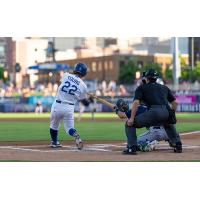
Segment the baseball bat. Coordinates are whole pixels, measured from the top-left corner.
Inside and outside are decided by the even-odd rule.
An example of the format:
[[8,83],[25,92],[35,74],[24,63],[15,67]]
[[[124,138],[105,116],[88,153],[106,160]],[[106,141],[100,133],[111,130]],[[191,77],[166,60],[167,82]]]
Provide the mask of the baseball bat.
[[111,103],[106,100],[96,96],[97,95],[95,95],[91,93],[87,93],[88,95],[96,99],[98,99],[96,100],[100,102],[105,105],[106,105],[110,108],[114,110],[116,107],[116,105]]

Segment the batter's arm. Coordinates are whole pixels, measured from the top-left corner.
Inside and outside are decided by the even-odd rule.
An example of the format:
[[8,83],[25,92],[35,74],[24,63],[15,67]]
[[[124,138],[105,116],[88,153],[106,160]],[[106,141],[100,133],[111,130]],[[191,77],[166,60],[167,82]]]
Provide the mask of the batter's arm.
[[110,108],[114,110],[116,109],[116,105],[111,103],[106,100],[96,96],[95,94],[91,93],[87,93],[88,95],[94,98],[98,101],[105,105],[106,105]]
[[118,110],[116,105],[109,102],[104,99],[98,97],[92,93],[87,93],[88,95],[94,98],[98,101],[106,105],[110,108],[114,110],[116,113],[118,117],[122,119],[127,118],[126,114],[125,113]]

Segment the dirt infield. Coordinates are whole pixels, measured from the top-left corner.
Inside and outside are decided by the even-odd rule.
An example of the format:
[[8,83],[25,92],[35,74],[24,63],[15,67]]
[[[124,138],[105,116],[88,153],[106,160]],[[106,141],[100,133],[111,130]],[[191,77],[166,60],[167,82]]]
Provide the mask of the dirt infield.
[[156,150],[151,152],[138,152],[138,155],[122,155],[121,152],[125,147],[125,143],[122,141],[84,141],[84,149],[81,151],[77,150],[73,142],[64,142],[62,148],[56,149],[50,149],[48,142],[43,141],[31,142],[0,142],[0,160],[9,161],[9,160],[26,161],[59,161],[57,162],[66,161],[70,162],[85,161],[192,161],[196,160],[200,161],[200,132],[193,132],[181,135],[183,143],[183,153],[179,154],[174,153],[172,149],[169,147],[168,143],[162,142],[158,145]]

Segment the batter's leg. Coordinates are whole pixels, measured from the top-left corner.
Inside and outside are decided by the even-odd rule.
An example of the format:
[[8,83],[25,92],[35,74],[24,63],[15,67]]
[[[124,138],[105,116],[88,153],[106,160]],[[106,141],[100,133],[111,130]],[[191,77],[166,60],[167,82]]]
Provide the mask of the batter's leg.
[[69,112],[65,114],[65,115],[63,119],[64,126],[66,133],[67,133],[71,136],[75,138],[75,142],[78,149],[81,150],[83,147],[83,143],[80,137],[80,136],[77,131],[74,127],[74,113],[69,111]]
[[58,140],[58,132],[61,116],[57,109],[56,110],[53,104],[51,111],[50,122],[50,131],[51,143],[51,147],[55,148],[60,147],[61,147],[61,146]]

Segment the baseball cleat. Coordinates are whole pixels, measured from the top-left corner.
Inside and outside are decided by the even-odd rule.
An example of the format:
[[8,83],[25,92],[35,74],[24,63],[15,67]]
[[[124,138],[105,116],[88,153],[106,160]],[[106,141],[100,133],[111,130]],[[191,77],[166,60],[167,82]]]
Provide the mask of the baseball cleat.
[[82,150],[83,148],[83,143],[78,133],[76,133],[75,138],[75,142],[78,149],[78,150]]
[[177,153],[182,153],[182,143],[181,142],[177,142],[174,148],[174,152]]
[[151,151],[155,150],[157,145],[159,144],[157,140],[155,140],[151,142],[147,142],[147,147],[146,145],[145,151]]
[[131,147],[127,147],[122,153],[124,155],[137,155],[136,148],[134,145],[133,147],[129,148]]
[[63,146],[57,141],[56,143],[52,141],[51,142],[50,147],[53,148],[59,148]]
[[149,152],[155,150],[157,145],[159,144],[157,140],[155,140],[151,142],[149,141],[143,143],[139,143],[137,146],[137,149],[140,151],[145,152]]

